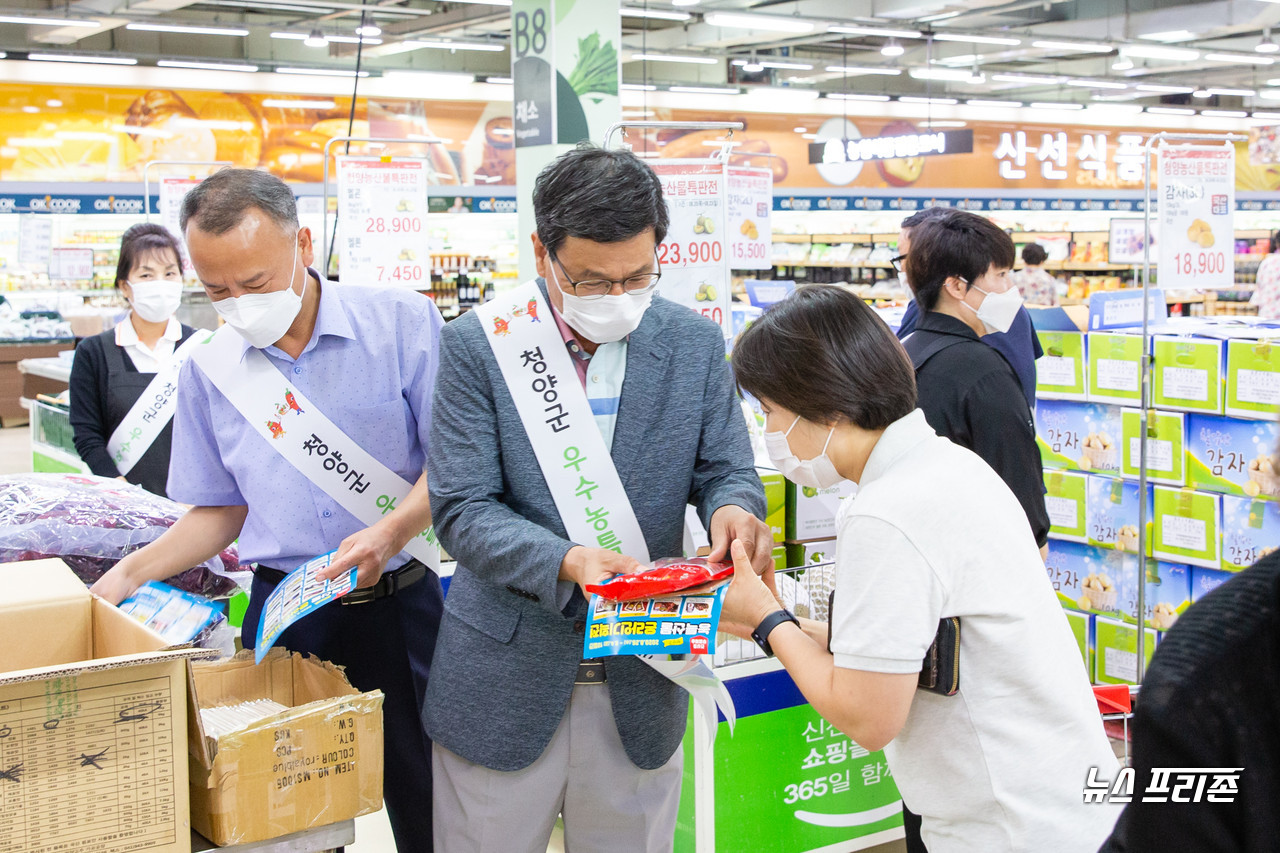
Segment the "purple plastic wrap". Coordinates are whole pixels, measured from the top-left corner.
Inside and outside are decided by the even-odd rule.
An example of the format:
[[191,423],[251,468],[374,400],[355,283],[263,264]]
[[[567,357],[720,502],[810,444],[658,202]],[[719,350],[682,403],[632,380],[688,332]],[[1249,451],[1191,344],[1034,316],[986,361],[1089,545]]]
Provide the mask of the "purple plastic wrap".
[[[125,556],[156,540],[187,511],[184,506],[118,480],[86,475],[37,473],[0,476],[0,563],[59,557],[87,584],[92,584]],[[230,596],[238,587],[226,574],[240,569],[234,544],[216,557],[165,581],[182,590],[213,598]]]

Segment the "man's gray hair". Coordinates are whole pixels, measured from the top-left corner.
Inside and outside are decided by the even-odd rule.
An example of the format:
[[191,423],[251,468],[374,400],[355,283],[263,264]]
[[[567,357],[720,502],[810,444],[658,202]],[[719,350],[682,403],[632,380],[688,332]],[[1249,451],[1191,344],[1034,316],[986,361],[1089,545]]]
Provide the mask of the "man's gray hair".
[[285,182],[266,172],[253,169],[227,168],[216,172],[204,180],[185,196],[180,213],[180,227],[184,234],[190,222],[201,231],[216,236],[224,234],[239,224],[250,209],[257,209],[264,213],[286,232],[295,232],[299,226],[295,197],[292,191]]

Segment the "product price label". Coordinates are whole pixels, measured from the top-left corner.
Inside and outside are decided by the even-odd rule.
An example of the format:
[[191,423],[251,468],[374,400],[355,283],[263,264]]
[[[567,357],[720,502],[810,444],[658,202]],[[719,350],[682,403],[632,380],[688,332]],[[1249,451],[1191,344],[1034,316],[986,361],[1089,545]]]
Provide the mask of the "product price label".
[[93,276],[93,250],[89,248],[56,248],[51,250],[48,270],[48,274],[51,281],[90,281]]
[[426,224],[428,174],[425,160],[418,158],[381,159],[338,156],[338,263],[344,283],[391,285],[426,291],[430,286],[431,269],[428,263]]
[[771,219],[773,175],[771,168],[728,167],[726,179],[726,188],[728,211],[728,252],[730,266],[735,269],[770,269],[772,265],[771,253],[772,247]]
[[1036,363],[1036,369],[1040,384],[1047,386],[1057,386],[1072,387],[1076,385],[1076,359],[1072,357],[1063,357],[1044,355]]
[[1110,647],[1105,647],[1104,652],[1104,671],[1107,677],[1123,681],[1136,682],[1137,674],[1137,653]]
[[[1147,444],[1147,466],[1149,471],[1164,473],[1171,473],[1173,469],[1173,442],[1164,440],[1148,439]],[[1130,442],[1130,463],[1135,467],[1139,466],[1141,449],[1138,437],[1131,437]]]
[[667,236],[656,252],[662,275],[658,291],[665,297],[686,306],[720,324],[727,337],[731,332],[729,262],[725,244],[726,219],[725,188],[725,166],[718,160],[672,160],[650,164],[661,180],[670,220]]
[[1232,286],[1234,276],[1234,236],[1232,218],[1234,207],[1235,175],[1235,153],[1233,145],[1199,147],[1177,145],[1158,148],[1157,185],[1160,237],[1157,246],[1159,257],[1158,273],[1162,289],[1185,287],[1208,288]]
[[186,196],[190,191],[200,184],[202,179],[191,177],[187,178],[167,177],[162,179],[159,190],[159,210],[161,223],[177,240],[182,253],[182,261],[184,269],[190,269],[190,262],[180,224],[181,209]]
[[1207,543],[1206,526],[1203,520],[1199,519],[1168,515],[1162,515],[1160,519],[1162,539],[1166,545],[1194,552],[1202,552],[1206,550]]
[[1209,380],[1208,371],[1194,368],[1162,367],[1162,393],[1165,398],[1203,402],[1209,400]]
[[1072,530],[1076,529],[1079,525],[1079,503],[1069,498],[1046,496],[1045,501],[1046,507],[1052,526]]
[[18,259],[19,264],[39,267],[49,264],[52,245],[52,233],[53,217],[39,214],[30,214],[19,217],[19,236]]
[[1098,358],[1097,363],[1097,386],[1101,389],[1120,391],[1135,393],[1139,391],[1140,375],[1140,366],[1138,362],[1114,359],[1106,359]]
[[1273,406],[1280,406],[1280,373],[1252,370],[1242,368],[1236,372],[1237,394],[1238,399],[1243,402]]

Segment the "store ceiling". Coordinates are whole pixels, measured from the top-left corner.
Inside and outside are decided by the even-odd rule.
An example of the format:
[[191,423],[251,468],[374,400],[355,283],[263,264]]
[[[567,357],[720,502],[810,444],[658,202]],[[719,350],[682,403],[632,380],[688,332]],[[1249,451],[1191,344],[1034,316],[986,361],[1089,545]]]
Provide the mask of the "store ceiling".
[[[680,4],[628,0],[623,17],[623,83],[657,86],[799,87],[834,95],[949,99],[1010,104],[1111,102],[1157,108],[1280,110],[1280,46],[1271,39],[1280,40],[1280,1],[1222,0],[1104,2],[1100,0],[704,0]],[[51,55],[135,60],[139,63],[234,63],[266,72],[281,66],[352,69],[357,64],[372,75],[392,70],[459,71],[485,78],[509,76],[510,0],[377,0],[366,4],[340,0],[74,0],[0,8],[0,47],[11,60]],[[381,30],[358,45],[361,19]],[[192,27],[221,29],[224,33],[180,31]]]

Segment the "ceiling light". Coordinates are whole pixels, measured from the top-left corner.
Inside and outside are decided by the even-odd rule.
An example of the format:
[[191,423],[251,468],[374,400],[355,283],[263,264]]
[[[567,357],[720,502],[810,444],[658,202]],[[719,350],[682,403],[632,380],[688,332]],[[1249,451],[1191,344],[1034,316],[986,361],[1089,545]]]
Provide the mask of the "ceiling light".
[[1225,110],[1215,110],[1207,109],[1201,111],[1200,115],[1211,117],[1234,118],[1243,118],[1249,114],[1245,111]]
[[1194,61],[1200,57],[1200,51],[1191,49],[1160,46],[1156,45],[1127,45],[1121,48],[1121,52],[1129,57],[1148,59],[1176,61]]
[[213,63],[173,60],[160,60],[156,63],[158,67],[183,68],[216,71],[229,71],[249,73],[258,71],[258,65],[222,63]]
[[902,56],[905,52],[905,48],[891,38],[881,49],[880,53],[884,56],[891,57]]
[[1140,91],[1147,92],[1173,94],[1190,94],[1195,91],[1195,87],[1157,84],[1144,84],[1136,84],[1135,89]]
[[1218,88],[1210,87],[1207,91],[1210,96],[1227,96],[1250,97],[1255,97],[1257,93],[1254,89],[1232,88]]
[[63,106],[63,101],[55,99],[51,99],[46,102],[46,107],[53,109],[60,108]]
[[959,102],[952,98],[937,98],[906,96],[902,96],[897,99],[902,103],[948,106],[955,105]]
[[620,14],[624,17],[632,17],[662,20],[681,21],[685,21],[690,20],[692,16],[689,13],[683,12],[660,10],[653,10],[625,7],[619,8]]
[[[1276,89],[1264,89],[1259,91],[1258,96],[1259,98],[1269,100],[1280,100],[1280,89]],[[1275,85],[1280,84],[1280,81],[1268,81],[1268,85]]]
[[1082,88],[1100,89],[1121,90],[1128,88],[1128,84],[1110,81],[1083,79],[1070,79],[1066,81],[1066,85]]
[[362,43],[368,45],[379,45],[383,43],[382,39],[375,38],[339,35],[324,35],[319,29],[306,33],[284,32],[271,32],[270,37],[276,39],[303,41],[309,47],[324,47],[328,42],[353,44]]
[[356,28],[355,32],[357,36],[366,37],[376,37],[381,35],[383,31],[381,27],[366,18],[362,18],[362,24]]
[[668,91],[681,93],[702,94],[740,94],[740,89],[736,87],[689,86],[669,86]]
[[101,22],[83,19],[36,16],[19,16],[8,15],[0,17],[0,23],[44,26],[73,27],[95,29],[102,27]]
[[32,53],[27,55],[27,60],[92,64],[123,65],[136,65],[138,60],[134,58],[118,57],[82,56],[63,54],[54,54]]
[[812,140],[817,140],[817,133],[806,133],[801,135],[803,139]]
[[1029,105],[1033,108],[1042,109],[1055,109],[1078,110],[1085,108],[1083,104],[1072,102],[1033,102]]
[[1114,49],[1112,45],[1061,41],[1032,41],[1032,47],[1049,50],[1101,53],[1108,53]]
[[1195,34],[1187,30],[1179,30],[1142,34],[1137,37],[1140,39],[1161,42],[1179,42],[1191,40],[1197,37]]
[[1195,114],[1195,110],[1188,108],[1166,107],[1159,107],[1153,106],[1146,108],[1146,112],[1151,114],[1170,115],[1179,115],[1186,116]]
[[979,99],[970,99],[965,101],[965,104],[969,106],[997,108],[1020,108],[1024,104],[1020,101],[993,100]]
[[1270,28],[1264,29],[1264,39],[1259,44],[1255,46],[1255,52],[1262,53],[1273,53],[1280,52],[1280,44],[1278,44],[1271,39]]
[[304,40],[304,45],[313,48],[320,48],[327,47],[328,41],[320,29],[313,29],[309,35]]
[[329,110],[336,108],[336,102],[332,100],[311,100],[276,98],[266,98],[260,104],[265,108]]
[[30,105],[26,105],[22,107],[22,112],[30,114],[36,114],[40,112],[40,108],[36,106]]
[[1111,103],[1101,103],[1095,102],[1090,105],[1088,109],[1092,111],[1101,111],[1116,114],[1134,114],[1143,112],[1143,107],[1139,104]]
[[843,66],[827,66],[826,71],[832,73],[854,75],[874,75],[897,76],[902,73],[900,69],[879,67]]
[[923,129],[945,128],[957,128],[966,126],[966,122],[962,121],[946,120],[935,120],[933,121],[925,122],[920,125]]
[[413,49],[440,49],[454,51],[462,50],[467,51],[500,52],[506,50],[506,45],[492,42],[472,42],[425,40],[407,40],[400,43]]
[[911,68],[908,73],[913,79],[972,83],[983,83],[985,78],[980,74],[975,75],[971,71],[963,69],[921,68]]
[[211,35],[220,35],[242,37],[249,36],[249,30],[242,28],[232,28],[159,24],[134,22],[126,25],[126,30],[172,33]]
[[809,130],[805,127],[795,127],[792,132],[799,133],[805,133]]
[[513,79],[509,77],[495,76],[488,76],[479,82],[501,85],[513,85]]
[[1135,92],[1127,92],[1120,94],[1111,94],[1107,95],[1095,94],[1089,100],[1099,102],[1124,102],[1133,101],[1145,97],[1143,94]]
[[646,53],[636,53],[631,56],[632,61],[649,61],[712,65],[717,64],[719,60],[713,57]]
[[1276,61],[1269,57],[1244,54],[1206,53],[1202,58],[1207,61],[1234,64],[1271,65]]
[[1117,60],[1111,66],[1112,70],[1121,71],[1127,71],[1132,69],[1135,67],[1133,61],[1123,54],[1122,53]]
[[1015,46],[1021,44],[1021,40],[1016,38],[970,35],[958,33],[936,33],[932,35],[935,41],[954,42],[974,44],[999,45]]
[[277,67],[274,72],[284,74],[318,76],[330,76],[352,78],[358,76],[362,78],[370,76],[368,71],[356,71],[349,69],[336,69],[293,67]]
[[786,33],[811,33],[818,27],[814,22],[799,19],[776,16],[727,13],[715,12],[704,15],[704,22],[715,27],[770,31]]
[[991,75],[991,81],[1029,85],[1057,85],[1063,83],[1066,78],[1059,76],[1037,75],[1009,74],[997,73]]
[[825,94],[826,98],[839,100],[873,102],[886,102],[890,100],[890,97],[886,95],[864,94],[853,94],[837,92],[830,92]]
[[1254,111],[1251,116],[1256,119],[1271,120],[1280,120],[1280,113],[1273,112]]
[[917,20],[922,23],[929,23],[961,16],[962,11],[949,11],[947,12],[941,13],[919,18]]
[[5,140],[5,145],[16,148],[49,148],[60,147],[62,144],[62,140],[54,137],[32,137],[28,138],[16,137],[10,137]]
[[620,90],[629,91],[646,91],[644,92],[656,91],[657,85],[645,84],[621,83],[619,86]]
[[829,33],[867,36],[911,39],[922,38],[923,32],[916,30],[906,30],[853,26],[831,26],[826,29]]
[[756,67],[760,69],[767,68],[787,70],[811,70],[815,67],[811,64],[801,63],[784,62],[769,60],[756,60],[736,59],[731,62],[732,65],[742,67],[746,70],[750,71],[752,67]]

